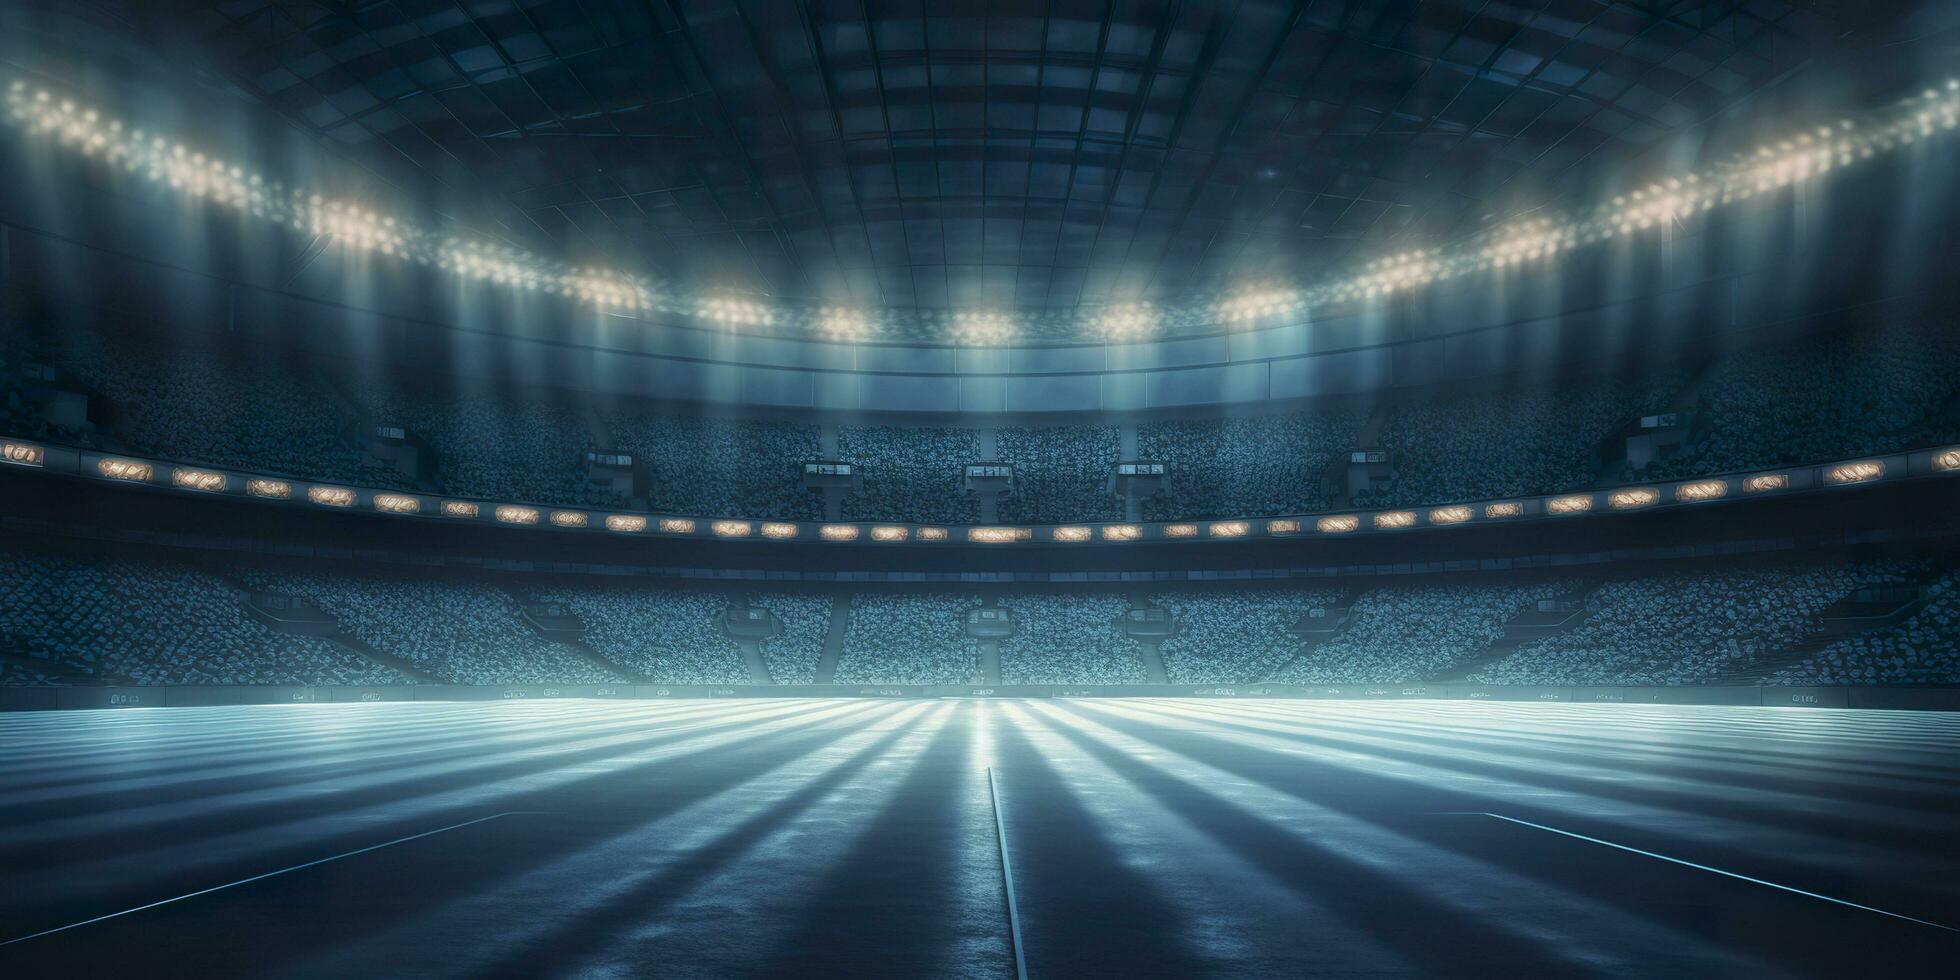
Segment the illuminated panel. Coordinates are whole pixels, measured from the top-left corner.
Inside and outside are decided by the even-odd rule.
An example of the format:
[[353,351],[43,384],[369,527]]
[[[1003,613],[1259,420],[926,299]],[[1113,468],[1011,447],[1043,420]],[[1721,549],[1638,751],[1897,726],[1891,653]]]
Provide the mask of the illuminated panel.
[[819,527],[819,536],[821,540],[840,542],[857,540],[860,534],[859,528],[854,525],[842,524],[824,525]]
[[1774,491],[1787,489],[1789,485],[1789,478],[1787,474],[1765,474],[1749,477],[1744,484],[1745,492],[1752,493]]
[[1621,510],[1643,508],[1659,501],[1659,492],[1653,488],[1630,488],[1611,492],[1608,496],[1608,504],[1611,509]]
[[1328,533],[1332,534],[1353,532],[1360,527],[1360,520],[1358,515],[1336,515],[1319,518],[1316,523],[1316,530],[1321,533]]
[[413,496],[402,494],[384,493],[373,496],[373,505],[376,510],[392,514],[409,515],[420,513],[421,501]]
[[1186,538],[1195,537],[1199,531],[1195,524],[1173,524],[1163,527],[1163,536],[1169,538]]
[[1446,525],[1463,523],[1469,521],[1473,514],[1472,509],[1466,505],[1454,505],[1432,509],[1429,513],[1429,522],[1434,525]]
[[355,492],[347,488],[327,486],[313,486],[308,489],[307,494],[309,501],[322,506],[345,507],[352,506],[355,500]]
[[291,485],[286,481],[258,478],[247,480],[246,491],[250,496],[272,499],[288,499],[291,495]]
[[1400,529],[1412,527],[1416,524],[1416,514],[1412,511],[1391,511],[1376,514],[1373,518],[1374,526],[1379,529]]
[[110,479],[141,482],[150,480],[153,475],[153,467],[149,464],[131,460],[105,458],[98,461],[97,468],[101,475]]
[[1031,539],[1032,535],[1031,529],[1011,527],[975,527],[968,529],[967,538],[970,542],[983,543],[1006,543]]
[[1728,488],[1725,480],[1707,480],[1679,485],[1675,493],[1678,500],[1688,502],[1712,500],[1724,497]]
[[1575,494],[1567,496],[1552,498],[1546,501],[1546,509],[1548,513],[1556,515],[1567,515],[1589,512],[1593,506],[1593,497],[1589,494]]
[[910,535],[910,529],[902,526],[879,526],[871,529],[871,540],[879,542],[901,542],[907,540]]
[[479,505],[473,502],[448,500],[442,502],[440,506],[441,515],[448,518],[473,519],[477,518],[480,512]]
[[227,485],[224,474],[181,467],[177,467],[172,470],[171,479],[173,485],[179,488],[204,492],[216,492],[223,491]]
[[918,529],[918,539],[922,541],[947,541],[949,536],[947,529],[942,527],[923,527]]
[[1843,464],[1832,468],[1825,474],[1828,481],[1835,484],[1847,484],[1865,482],[1884,476],[1885,468],[1882,461],[1871,460]]
[[42,446],[8,440],[0,443],[0,460],[15,465],[38,467],[43,466],[45,461],[45,452]]
[[1212,537],[1234,538],[1246,536],[1250,529],[1249,523],[1244,521],[1230,521],[1226,522],[1216,522],[1209,525],[1208,532]]
[[1092,540],[1091,528],[1078,526],[1056,527],[1053,532],[1053,539],[1060,542],[1084,542]]
[[555,526],[569,528],[581,528],[589,526],[589,517],[585,512],[569,510],[553,510],[549,516],[550,523]]
[[1500,502],[1486,505],[1484,512],[1486,518],[1495,519],[1514,517],[1522,515],[1525,509],[1521,502]]
[[1936,454],[1933,458],[1933,465],[1936,470],[1943,472],[1949,472],[1960,471],[1960,449],[1947,449]]
[[775,540],[791,539],[798,536],[799,530],[797,524],[785,522],[764,522],[759,529],[763,537]]
[[1301,529],[1300,522],[1296,519],[1278,519],[1267,522],[1267,534],[1291,534],[1298,533]]
[[540,511],[536,508],[517,505],[499,505],[493,513],[495,518],[498,522],[517,525],[536,525],[540,519]]
[[677,534],[693,534],[696,529],[696,523],[693,519],[679,518],[662,518],[659,522],[659,530],[664,533]]
[[606,517],[603,524],[607,530],[625,533],[636,533],[645,531],[648,526],[648,520],[645,516],[637,515],[614,514]]
[[1100,530],[1101,537],[1107,541],[1132,541],[1139,540],[1142,536],[1142,528],[1137,525],[1111,525],[1103,526]]
[[711,531],[715,536],[724,537],[746,537],[753,533],[753,527],[750,522],[733,520],[719,520],[712,522],[710,527]]

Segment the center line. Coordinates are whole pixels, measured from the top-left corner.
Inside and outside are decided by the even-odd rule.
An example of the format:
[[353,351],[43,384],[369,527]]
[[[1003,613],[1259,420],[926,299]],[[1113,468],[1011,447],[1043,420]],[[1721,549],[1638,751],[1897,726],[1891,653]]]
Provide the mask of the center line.
[[1832,903],[1952,932],[1960,932],[1953,927],[1809,891],[1625,845],[1491,812],[1470,812],[1508,822],[1700,870]]
[[543,812],[539,811],[508,811],[434,829],[276,870],[81,921],[2,941],[0,946],[9,945],[105,921],[277,876],[449,831],[513,815]]

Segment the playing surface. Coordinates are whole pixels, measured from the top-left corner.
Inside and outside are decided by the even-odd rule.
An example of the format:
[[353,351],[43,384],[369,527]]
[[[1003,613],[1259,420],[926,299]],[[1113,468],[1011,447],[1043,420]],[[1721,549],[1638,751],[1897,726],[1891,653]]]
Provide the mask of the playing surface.
[[0,975],[538,975],[1015,977],[1018,950],[1028,976],[1610,976],[1949,975],[1959,958],[1960,716],[1790,709],[1405,702],[1155,701],[762,701],[357,704],[0,715],[0,938],[33,937],[0,946]]

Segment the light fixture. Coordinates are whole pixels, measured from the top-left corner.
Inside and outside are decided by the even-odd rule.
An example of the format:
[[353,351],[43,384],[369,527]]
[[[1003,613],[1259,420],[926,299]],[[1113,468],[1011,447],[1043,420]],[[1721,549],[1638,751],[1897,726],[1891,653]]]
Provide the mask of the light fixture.
[[373,495],[372,502],[375,509],[382,512],[401,515],[412,515],[420,512],[420,500],[412,495],[389,493],[381,493]]
[[540,512],[537,508],[518,505],[498,505],[493,512],[494,519],[501,523],[516,525],[536,525],[540,519]]
[[178,488],[202,492],[222,492],[228,483],[224,474],[215,472],[182,467],[174,467],[171,473],[171,483]]
[[1429,522],[1433,525],[1447,525],[1463,523],[1469,521],[1473,515],[1472,509],[1466,505],[1452,505],[1432,509],[1429,513]]
[[354,490],[342,487],[320,485],[309,487],[307,493],[308,500],[317,505],[336,507],[351,507],[355,501],[356,495]]
[[41,467],[45,462],[45,448],[35,444],[7,440],[0,443],[0,461],[20,466]]
[[96,467],[99,474],[104,477],[115,480],[135,482],[148,482],[155,472],[151,464],[139,461],[113,458],[103,458],[98,461]]

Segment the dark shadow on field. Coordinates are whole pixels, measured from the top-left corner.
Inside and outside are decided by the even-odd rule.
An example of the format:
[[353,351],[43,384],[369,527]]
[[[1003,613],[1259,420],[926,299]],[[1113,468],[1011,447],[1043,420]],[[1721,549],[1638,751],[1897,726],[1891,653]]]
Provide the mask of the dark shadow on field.
[[[695,886],[743,858],[749,850],[864,769],[908,733],[901,728],[859,750],[820,775],[696,849],[683,853],[665,868],[601,904],[580,909],[575,919],[529,938],[494,965],[474,975],[482,978],[543,976],[577,965],[581,951],[606,947],[620,937],[657,919],[670,903],[687,895]],[[647,950],[646,962],[670,971],[680,969],[672,949]]]
[[[1157,747],[1203,760],[1206,764],[1310,804],[1377,825],[1440,850],[1476,860],[1638,918],[1777,965],[1800,975],[1835,976],[1945,975],[1960,958],[1960,934],[1904,921],[1475,815],[1494,812],[1937,922],[1951,918],[1952,897],[1920,896],[1925,905],[1886,883],[1860,882],[1756,854],[1741,840],[1733,850],[1617,824],[1607,824],[1521,800],[1426,785],[1240,742],[1225,733],[1183,732],[1152,726],[1133,731],[1116,722],[1128,735]],[[1501,922],[1505,909],[1492,908],[1487,922],[1467,922],[1480,928]],[[1109,724],[1112,719],[1067,708],[1090,724]],[[1441,753],[1424,764],[1447,763]],[[1960,850],[1959,834],[1948,851]],[[1293,738],[1261,730],[1266,737]]]
[[[567,783],[382,821],[251,858],[187,874],[159,868],[136,886],[95,898],[88,908],[31,906],[32,920],[6,923],[6,936],[21,935],[502,811],[553,811],[547,815],[513,817],[469,827],[0,949],[0,974],[81,976],[158,975],[209,977],[269,972],[323,948],[344,948],[418,910],[488,890],[503,880],[571,851],[592,847],[833,743],[837,733],[828,726],[817,730],[775,729],[619,770],[585,776]],[[879,717],[875,702],[829,718]],[[433,944],[455,937],[428,937]],[[534,766],[539,773],[559,766]]]
[[1402,880],[1274,824],[1263,817],[1063,724],[1050,729],[1122,777],[1168,812],[1177,815],[1217,843],[1357,931],[1366,933],[1427,976],[1514,978],[1587,977],[1597,973],[1508,929],[1504,923],[1470,916]]

